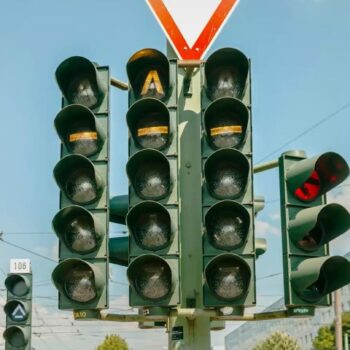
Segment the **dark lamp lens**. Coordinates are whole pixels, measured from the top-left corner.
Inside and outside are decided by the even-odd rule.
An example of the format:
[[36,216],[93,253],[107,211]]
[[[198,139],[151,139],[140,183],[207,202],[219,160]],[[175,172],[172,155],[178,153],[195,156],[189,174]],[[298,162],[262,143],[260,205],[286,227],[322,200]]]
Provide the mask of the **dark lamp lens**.
[[14,295],[18,297],[19,297],[23,296],[29,292],[28,287],[26,284],[25,280],[19,276],[15,276],[17,277],[13,277],[13,281],[11,286],[10,287],[10,292]]
[[222,211],[217,211],[211,215],[210,220],[208,223],[207,231],[209,239],[212,245],[218,249],[231,250],[237,249],[239,247],[244,243],[247,236],[248,230],[249,225],[245,219],[238,211],[232,210],[220,210]]
[[324,293],[326,285],[326,278],[323,274],[322,271],[317,281],[316,281],[305,289],[302,294],[303,297],[307,300],[316,301],[320,299]]
[[215,126],[210,129],[210,139],[213,144],[217,149],[224,148],[231,148],[236,147],[242,143],[244,135],[242,125],[229,125],[233,122],[231,118],[226,121],[223,119],[221,119],[219,125]]
[[141,265],[137,270],[135,276],[135,287],[138,292],[144,297],[148,299],[153,300],[161,299],[165,297],[170,293],[171,289],[171,271],[168,265],[166,263],[156,260],[158,261],[150,261]]
[[297,243],[300,248],[307,251],[313,251],[319,248],[324,238],[325,234],[325,230],[322,224],[321,223],[317,223],[315,227],[307,234],[300,240]]
[[212,263],[212,265],[207,273],[207,280],[209,285],[212,290],[219,298],[227,300],[231,300],[236,299],[242,296],[247,290],[249,283],[250,278],[249,273],[247,270],[240,262],[233,259],[227,259],[221,260]]
[[93,271],[89,267],[85,266],[78,266],[69,270],[66,277],[65,284],[65,289],[68,297],[73,300],[84,303],[93,300],[96,296],[96,289]]
[[88,253],[94,250],[97,246],[96,231],[95,233],[93,221],[89,216],[85,216],[81,215],[72,220],[67,226],[65,232],[65,239],[68,245],[72,250],[83,254]]
[[88,125],[74,125],[67,134],[67,144],[69,149],[71,153],[77,154],[81,154],[85,156],[90,156],[94,154],[99,151],[98,142],[98,137],[97,133],[95,129]]
[[135,174],[135,191],[144,199],[149,199],[158,200],[165,197],[169,193],[170,189],[170,177],[169,170],[166,163],[161,161],[151,161],[146,162],[142,163],[138,168]]
[[139,145],[144,148],[152,148],[158,150],[164,148],[168,144],[169,140],[169,122],[165,116],[151,114],[139,119],[136,125],[136,140]]
[[321,182],[318,173],[314,170],[310,177],[298,188],[295,191],[295,195],[299,200],[304,201],[309,201],[313,200],[318,197],[319,194],[321,189]]
[[25,339],[24,334],[19,328],[12,327],[8,333],[7,340],[11,346],[15,347],[16,348],[24,347],[27,343]]
[[80,204],[86,204],[97,200],[98,194],[96,181],[93,177],[91,169],[81,168],[74,171],[73,170],[67,180],[66,187],[66,192],[68,197],[73,201]]
[[150,210],[145,212],[137,218],[134,228],[134,233],[137,244],[143,248],[148,250],[155,251],[159,250],[169,245],[171,237],[171,233],[170,222],[169,217],[165,213],[158,211]]
[[70,83],[67,89],[67,96],[68,100],[72,103],[79,104],[83,105],[89,108],[94,107],[98,102],[99,98],[99,94],[98,89],[95,83],[94,83],[89,75],[77,75]]
[[229,199],[236,198],[242,195],[245,189],[247,179],[247,175],[239,163],[231,160],[223,160],[216,162],[215,167],[213,166],[211,170],[212,172],[208,179],[208,184],[209,188],[215,197],[219,199]]

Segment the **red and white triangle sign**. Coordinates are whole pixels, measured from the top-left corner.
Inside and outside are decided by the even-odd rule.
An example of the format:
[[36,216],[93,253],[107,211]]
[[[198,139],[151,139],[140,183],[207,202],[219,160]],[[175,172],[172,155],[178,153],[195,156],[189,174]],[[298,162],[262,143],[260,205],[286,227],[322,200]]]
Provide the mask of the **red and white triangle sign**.
[[151,9],[173,47],[179,58],[186,60],[201,59],[209,48],[219,33],[219,32],[239,2],[239,0],[145,0]]

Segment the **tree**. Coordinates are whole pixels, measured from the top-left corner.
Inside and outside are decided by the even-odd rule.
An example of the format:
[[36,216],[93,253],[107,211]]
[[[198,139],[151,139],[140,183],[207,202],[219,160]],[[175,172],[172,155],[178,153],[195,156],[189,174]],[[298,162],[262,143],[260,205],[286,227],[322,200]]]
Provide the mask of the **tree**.
[[315,337],[313,341],[313,345],[316,350],[335,350],[335,336],[330,327],[323,327],[319,328],[317,336]]
[[256,345],[253,350],[302,350],[300,346],[298,344],[296,340],[287,334],[282,332],[274,332],[268,337],[260,344]]
[[105,339],[102,344],[98,346],[97,350],[130,350],[129,346],[128,345],[125,340],[117,335],[107,335],[105,338]]

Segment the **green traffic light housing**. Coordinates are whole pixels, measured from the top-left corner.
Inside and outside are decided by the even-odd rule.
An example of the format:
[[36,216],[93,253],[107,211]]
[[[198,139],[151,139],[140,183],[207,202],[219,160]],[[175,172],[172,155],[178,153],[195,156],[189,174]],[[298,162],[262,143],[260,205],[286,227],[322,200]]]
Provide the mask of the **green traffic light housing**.
[[[74,206],[69,206],[62,209],[56,214],[52,222],[54,231],[59,239],[69,251],[67,258],[72,253],[84,255],[91,254],[98,257],[99,249],[105,237],[106,233],[104,230],[105,225],[103,223],[106,219],[104,214],[97,212],[93,214],[91,212],[80,206],[72,205]],[[61,246],[61,258],[65,255]]]
[[249,112],[246,106],[238,99],[228,97],[224,97],[216,100],[208,106],[204,114],[204,120],[206,135],[209,144],[213,149],[230,148],[241,148],[245,143],[247,135],[247,129],[249,121]]
[[100,105],[108,89],[104,85],[101,80],[95,64],[86,58],[79,56],[74,56],[63,61],[58,67],[55,74],[57,82],[62,93],[69,105],[70,104],[80,104],[92,109]]
[[89,159],[80,155],[68,155],[60,160],[54,169],[54,176],[57,183],[61,190],[72,203],[83,205],[90,204],[96,202],[102,195],[105,184],[101,175]]
[[75,105],[70,105],[62,109],[57,115],[54,122],[57,133],[69,153],[80,154],[89,157],[101,151],[106,138],[106,136],[100,123],[96,118],[93,112],[88,108],[81,105],[73,104]]
[[150,148],[160,150],[164,149],[170,144],[172,136],[170,125],[170,112],[164,103],[154,98],[147,98],[136,102],[131,106],[127,114],[127,121],[131,135],[136,145],[140,148]]
[[171,91],[170,76],[170,66],[168,58],[164,54],[157,50],[153,49],[142,49],[132,55],[127,64],[127,73],[134,97],[134,99],[138,99],[148,97],[153,97],[162,100],[168,100]]
[[206,91],[208,98],[213,101],[221,97],[232,97],[242,99],[247,85],[247,80],[249,72],[249,59],[240,51],[233,48],[223,48],[213,53],[207,60],[205,67]]
[[72,302],[74,302],[74,309],[102,309],[107,307],[107,287],[105,283],[107,271],[105,263],[102,261],[96,261],[92,264],[81,259],[71,258],[63,261],[57,265],[52,274],[52,280],[56,288],[60,293],[60,309],[72,309]]

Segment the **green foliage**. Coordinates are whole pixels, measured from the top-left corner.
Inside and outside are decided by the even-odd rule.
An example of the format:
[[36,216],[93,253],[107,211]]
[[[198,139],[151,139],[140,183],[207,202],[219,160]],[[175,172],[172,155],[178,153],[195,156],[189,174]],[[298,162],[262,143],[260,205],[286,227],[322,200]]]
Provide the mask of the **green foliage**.
[[98,346],[97,350],[130,350],[130,349],[128,345],[124,339],[116,335],[107,335],[105,338],[105,339],[102,344]]
[[296,340],[287,334],[282,332],[274,332],[268,337],[260,344],[255,346],[252,350],[302,350],[300,346],[298,344]]
[[313,342],[313,347],[314,345],[315,350],[335,350],[335,337],[330,327],[321,327],[318,331],[318,333]]

